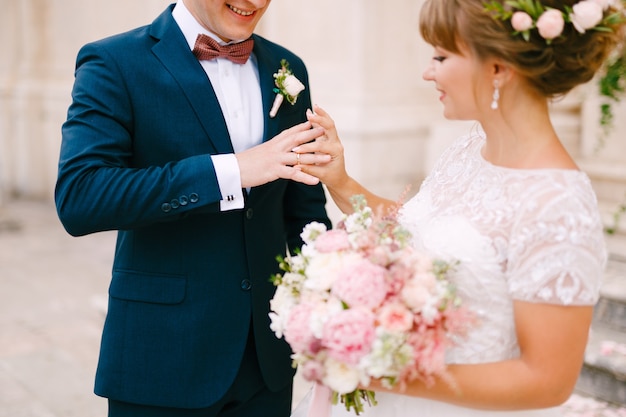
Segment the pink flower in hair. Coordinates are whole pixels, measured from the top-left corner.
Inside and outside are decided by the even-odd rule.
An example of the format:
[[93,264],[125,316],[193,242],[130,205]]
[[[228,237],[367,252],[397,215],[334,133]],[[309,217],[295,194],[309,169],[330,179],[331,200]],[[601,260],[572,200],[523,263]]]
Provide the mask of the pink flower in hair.
[[563,15],[561,11],[554,9],[550,9],[541,14],[536,23],[537,28],[539,32],[540,36],[547,40],[551,40],[561,35],[565,23]]
[[533,27],[533,20],[531,16],[527,13],[522,11],[517,11],[512,15],[511,22],[512,26],[515,30],[519,32],[523,32],[529,30]]
[[589,0],[601,6],[604,11],[606,11],[609,7],[613,5],[613,0]]
[[578,32],[582,34],[587,30],[593,28],[601,22],[603,18],[603,6],[595,1],[585,0],[573,5],[572,12],[570,15],[570,20]]

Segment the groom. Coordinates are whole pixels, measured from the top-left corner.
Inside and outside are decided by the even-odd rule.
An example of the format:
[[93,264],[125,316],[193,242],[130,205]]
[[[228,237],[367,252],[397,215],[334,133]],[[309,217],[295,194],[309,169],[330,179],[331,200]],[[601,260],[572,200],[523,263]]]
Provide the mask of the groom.
[[[304,225],[314,220],[329,224],[322,187],[296,168],[300,156],[276,145],[295,136],[308,141],[321,133],[306,126],[279,133],[304,121],[310,102],[306,68],[297,55],[252,33],[271,0],[181,0],[164,11],[151,25],[84,46],[78,55],[72,101],[64,129],[55,197],[59,216],[68,232],[77,236],[105,230],[119,230],[95,386],[96,394],[109,398],[109,417],[264,416],[280,417],[290,415],[293,372],[289,347],[269,330],[269,302],[274,290],[269,278],[277,269],[276,256],[301,244],[299,235]],[[306,87],[293,107],[286,100],[273,119],[268,116],[275,95],[273,75],[284,58]],[[247,42],[236,47],[244,58],[197,59],[193,51],[200,33],[222,44],[253,39],[253,53],[247,58]]]

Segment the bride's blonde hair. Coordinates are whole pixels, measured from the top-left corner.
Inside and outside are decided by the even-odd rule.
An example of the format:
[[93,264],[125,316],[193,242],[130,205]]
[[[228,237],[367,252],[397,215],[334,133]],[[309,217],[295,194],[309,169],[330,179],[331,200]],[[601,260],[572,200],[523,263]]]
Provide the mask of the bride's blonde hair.
[[[454,53],[460,53],[463,46],[467,48],[479,59],[493,58],[500,59],[510,64],[543,96],[551,98],[563,95],[578,85],[590,81],[612,52],[622,41],[624,34],[624,18],[607,26],[608,31],[588,30],[582,34],[577,31],[571,23],[566,23],[562,35],[548,42],[535,31],[531,32],[528,41],[514,31],[509,20],[502,20],[495,18],[486,9],[486,3],[479,0],[426,0],[420,15],[420,31],[425,41],[432,45],[437,46]],[[541,0],[541,4],[546,8],[552,8],[564,11],[581,0]],[[506,8],[505,0],[495,0]]]

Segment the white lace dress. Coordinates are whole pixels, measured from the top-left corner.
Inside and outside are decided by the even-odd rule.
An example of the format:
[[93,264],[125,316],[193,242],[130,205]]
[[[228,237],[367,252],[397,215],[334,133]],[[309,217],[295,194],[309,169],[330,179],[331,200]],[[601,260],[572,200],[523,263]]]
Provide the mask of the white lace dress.
[[[483,159],[481,152],[485,140],[481,133],[458,139],[443,155],[414,198],[407,202],[401,212],[401,221],[413,233],[414,245],[438,257],[460,260],[460,264],[453,278],[465,305],[471,308],[479,317],[480,323],[461,345],[449,351],[448,363],[482,363],[513,358],[519,355],[513,317],[513,300],[566,305],[593,305],[597,300],[602,273],[606,258],[603,235],[595,196],[587,176],[580,171],[556,169],[522,170],[494,166]],[[362,416],[400,417],[419,416],[451,417],[480,416],[559,416],[557,409],[514,412],[492,412],[457,407],[440,402],[386,393],[377,393],[378,405],[367,410]],[[332,416],[355,415],[340,404],[333,407]]]

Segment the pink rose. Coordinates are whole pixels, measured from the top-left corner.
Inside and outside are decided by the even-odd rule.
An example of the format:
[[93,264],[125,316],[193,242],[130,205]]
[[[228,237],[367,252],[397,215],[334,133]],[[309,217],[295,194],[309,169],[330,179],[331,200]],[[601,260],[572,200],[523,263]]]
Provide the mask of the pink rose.
[[348,239],[348,235],[345,230],[337,229],[332,229],[318,236],[315,242],[315,247],[319,252],[326,253],[339,251],[346,250],[350,248],[350,243]]
[[322,339],[322,344],[328,351],[330,357],[345,364],[356,365],[360,360],[364,356],[370,352],[372,343],[375,337],[375,323],[373,314],[369,310],[358,308],[354,308],[341,311],[330,318],[325,326]]
[[379,310],[378,320],[381,326],[391,331],[404,332],[408,331],[412,328],[414,320],[414,314],[403,305],[399,303],[390,303],[385,305]]
[[381,305],[387,294],[387,290],[385,276],[386,270],[380,266],[374,264],[363,258],[357,256],[347,259],[338,275],[338,279],[333,284],[331,291],[334,295],[351,307],[362,306],[371,309]]
[[553,39],[561,35],[564,27],[564,18],[562,12],[558,10],[554,9],[550,9],[541,14],[536,23],[537,28],[539,32],[540,36],[547,40]]
[[523,32],[531,29],[533,25],[532,17],[525,12],[517,11],[512,15],[511,22],[512,26],[515,30],[519,32]]
[[284,332],[285,339],[289,344],[294,352],[309,352],[316,344],[316,339],[309,324],[309,322],[314,306],[308,303],[302,303],[293,307],[287,320]]
[[573,6],[570,16],[570,20],[578,32],[582,34],[587,30],[593,28],[601,22],[603,18],[603,9],[601,5],[594,1],[583,0]]

